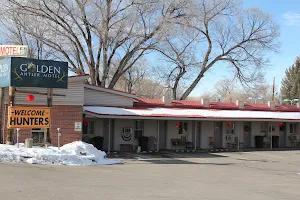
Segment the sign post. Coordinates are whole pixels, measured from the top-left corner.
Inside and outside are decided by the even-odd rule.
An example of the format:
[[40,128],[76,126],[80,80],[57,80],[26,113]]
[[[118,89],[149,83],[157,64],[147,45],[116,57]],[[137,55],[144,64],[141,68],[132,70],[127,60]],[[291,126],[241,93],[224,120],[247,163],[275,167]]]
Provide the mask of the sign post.
[[58,135],[58,150],[60,150],[60,139],[61,135],[60,130],[62,129],[58,128],[57,127]]
[[16,129],[17,133],[17,146],[19,149],[19,134],[20,128],[18,128]]
[[[10,86],[9,89],[9,103],[8,101],[10,107],[14,106],[15,94],[15,88],[14,86]],[[6,140],[6,144],[10,144],[8,145],[12,144],[13,140],[13,129],[9,127],[8,128],[7,136]]]

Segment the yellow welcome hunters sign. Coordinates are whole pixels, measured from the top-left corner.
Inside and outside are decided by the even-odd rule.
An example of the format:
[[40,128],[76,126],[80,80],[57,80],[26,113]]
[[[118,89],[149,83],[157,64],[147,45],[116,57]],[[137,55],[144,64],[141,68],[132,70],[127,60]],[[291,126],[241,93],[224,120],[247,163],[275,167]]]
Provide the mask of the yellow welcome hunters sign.
[[8,128],[50,128],[51,120],[51,109],[47,107],[18,107],[12,106],[14,107],[9,107],[8,112]]

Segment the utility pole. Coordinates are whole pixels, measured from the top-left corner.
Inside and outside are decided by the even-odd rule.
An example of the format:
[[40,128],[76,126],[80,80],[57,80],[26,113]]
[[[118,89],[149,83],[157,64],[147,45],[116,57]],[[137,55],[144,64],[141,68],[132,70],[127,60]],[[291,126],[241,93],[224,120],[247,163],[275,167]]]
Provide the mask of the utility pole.
[[274,101],[275,97],[275,76],[273,80],[272,94],[272,101]]
[[[2,131],[5,129],[5,126],[3,122],[4,122],[5,115],[4,114],[5,110],[4,112],[4,104],[5,88],[0,88],[0,112],[1,110],[0,115],[1,113],[0,119],[1,119],[0,121],[1,133],[0,135],[2,135],[1,139],[2,138],[5,136],[1,134],[5,132]],[[3,140],[4,139],[0,140],[3,141]]]
[[[14,106],[15,102],[15,93],[16,87],[14,86],[9,86],[9,90],[8,103],[9,106]],[[13,128],[12,130],[11,128],[7,130],[6,144],[11,144],[9,145],[13,144]]]

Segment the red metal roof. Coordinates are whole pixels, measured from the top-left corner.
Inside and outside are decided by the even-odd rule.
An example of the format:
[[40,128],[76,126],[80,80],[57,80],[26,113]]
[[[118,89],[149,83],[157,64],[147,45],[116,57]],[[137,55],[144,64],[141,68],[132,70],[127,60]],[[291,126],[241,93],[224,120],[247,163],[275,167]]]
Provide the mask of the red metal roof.
[[239,108],[235,103],[227,102],[210,102],[210,108],[215,109],[227,109],[238,110]]
[[269,106],[266,104],[245,104],[244,107],[245,110],[271,110]]
[[203,106],[200,101],[195,101],[179,100],[174,100],[172,101],[172,105],[173,107],[184,108],[203,108]]
[[276,104],[275,106],[276,110],[285,111],[289,111],[293,112],[293,111],[295,112],[296,111],[300,112],[300,108],[296,107],[298,106],[290,105],[284,105]]
[[[252,104],[246,103],[244,107],[245,108],[239,108],[235,103],[227,102],[210,102],[210,109],[223,110],[239,110],[260,111],[264,111],[295,112],[300,112],[300,108],[296,107],[298,106],[282,105],[276,104],[275,109],[271,109],[268,105],[269,104]],[[137,108],[151,108],[158,107],[165,108],[163,107],[173,108],[184,109],[182,108],[190,109],[197,108],[201,109],[205,109],[205,108],[201,103],[200,101],[177,100],[173,100],[171,105],[166,106],[162,100],[160,99],[154,99],[138,98],[135,100],[139,101],[134,103],[134,107]]]
[[137,98],[139,99],[135,99],[139,102],[134,102],[134,107],[155,107],[159,106],[160,107],[164,107],[165,105],[163,101],[159,99],[153,99],[141,98]]

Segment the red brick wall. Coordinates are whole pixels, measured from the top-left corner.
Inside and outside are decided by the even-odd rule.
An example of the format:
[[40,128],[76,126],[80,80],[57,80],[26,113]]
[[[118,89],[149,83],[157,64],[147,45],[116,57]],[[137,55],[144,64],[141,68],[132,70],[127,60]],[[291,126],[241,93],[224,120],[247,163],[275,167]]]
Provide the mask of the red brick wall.
[[[74,141],[78,141],[82,139],[82,132],[75,132],[74,128],[75,126],[75,122],[82,122],[82,106],[76,106],[54,105],[52,108],[51,118],[52,117],[50,134],[51,136],[51,143],[56,146],[57,146],[58,140],[57,128],[61,128],[60,146]],[[21,128],[20,133],[19,141],[23,143],[25,139],[31,137],[31,129],[22,129]],[[6,140],[6,136],[5,134],[4,137],[4,143]],[[6,125],[4,129],[7,129]],[[6,113],[6,117],[7,119],[7,115]],[[5,133],[6,134],[6,130]]]
[[75,124],[75,122],[82,122],[82,110],[83,112],[82,106],[53,106],[52,113],[51,134],[51,143],[55,145],[57,145],[57,141],[58,136],[57,132],[57,128],[61,128],[61,132],[60,143],[61,145],[75,141],[82,140],[82,132],[75,132],[74,128]]

